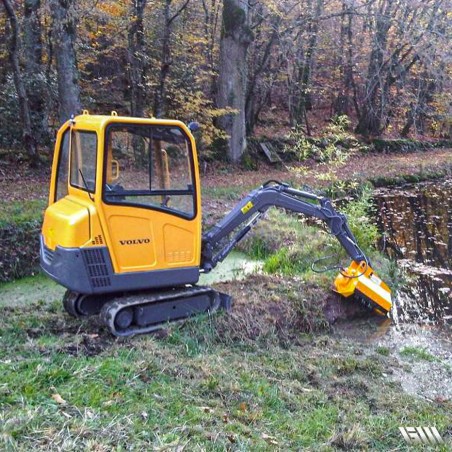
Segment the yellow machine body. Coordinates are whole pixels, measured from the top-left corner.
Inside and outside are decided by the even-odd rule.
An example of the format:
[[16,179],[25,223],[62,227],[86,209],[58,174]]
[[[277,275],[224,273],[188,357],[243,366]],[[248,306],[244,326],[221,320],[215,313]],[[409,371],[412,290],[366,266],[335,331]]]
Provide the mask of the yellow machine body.
[[180,121],[145,118],[91,115],[85,112],[62,125],[57,135],[48,207],[45,213],[41,236],[40,252],[41,268],[52,278],[68,289],[62,303],[66,311],[75,316],[99,314],[112,333],[121,336],[152,331],[166,322],[231,307],[230,297],[211,288],[196,286],[201,272],[209,272],[222,261],[270,207],[278,207],[324,220],[352,259],[352,264],[335,279],[335,290],[344,296],[358,295],[381,313],[387,313],[391,308],[390,289],[374,273],[356,242],[344,215],[336,212],[330,200],[315,194],[294,189],[287,184],[271,181],[252,191],[215,225],[202,234],[200,184],[196,146],[191,130],[195,130],[196,124],[186,125]]
[[[199,275],[201,236],[201,210],[198,165],[195,140],[187,126],[180,121],[121,117],[114,114],[110,116],[97,116],[85,113],[62,125],[57,135],[50,190],[49,205],[46,211],[42,230],[43,268],[52,277],[67,287],[82,293],[136,289],[150,286],[139,281],[138,276],[152,273],[155,287],[197,282]],[[69,251],[82,251],[83,261],[89,268],[88,275],[84,275],[74,256],[69,257]],[[135,278],[124,278],[121,283],[111,282],[111,275],[119,276],[135,274]],[[96,253],[83,253],[97,249],[103,254],[97,261],[89,262]],[[71,264],[67,265],[61,256],[64,252]],[[59,267],[53,260],[59,257]],[[62,273],[72,272],[72,278]]]
[[370,301],[372,307],[376,309],[379,313],[385,314],[391,310],[392,305],[391,292],[388,286],[378,277],[370,266],[364,261],[359,263],[352,261],[351,265],[337,276],[334,282],[334,287],[336,292],[347,298],[356,295],[363,297],[365,301]]

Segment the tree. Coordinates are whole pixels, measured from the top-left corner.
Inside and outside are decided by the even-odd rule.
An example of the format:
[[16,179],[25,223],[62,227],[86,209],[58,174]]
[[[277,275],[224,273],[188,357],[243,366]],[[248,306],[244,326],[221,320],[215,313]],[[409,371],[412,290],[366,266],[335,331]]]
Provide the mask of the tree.
[[185,0],[182,5],[178,7],[176,11],[172,14],[171,7],[173,0],[164,0],[163,35],[162,33],[161,44],[160,68],[157,88],[155,92],[154,105],[154,114],[156,117],[160,117],[164,116],[166,109],[166,82],[171,66],[173,63],[171,47],[171,38],[173,23],[187,7],[189,3],[189,0]]
[[300,48],[300,56],[297,63],[298,74],[297,83],[299,91],[297,94],[297,100],[291,113],[294,123],[299,124],[305,123],[309,134],[309,125],[307,119],[307,111],[311,110],[313,105],[311,90],[312,75],[317,47],[319,27],[319,21],[323,8],[323,0],[316,0],[315,5],[312,4],[312,0],[308,0],[309,16],[307,23],[307,32],[308,36],[306,49]]
[[43,65],[43,46],[40,8],[41,6],[41,0],[25,0],[24,5],[23,28],[24,56],[25,66],[26,88],[29,100],[33,133],[37,143],[42,144],[48,141],[50,133],[48,127],[49,120],[48,109],[48,91],[46,86],[45,73]]
[[[451,64],[452,23],[450,19],[452,0],[236,0],[123,0],[119,1],[77,0],[0,0],[15,8],[12,23],[4,8],[0,8],[0,26],[9,32],[0,34],[0,145],[12,146],[21,141],[21,133],[14,126],[20,113],[22,125],[27,128],[26,112],[28,107],[31,126],[24,136],[34,138],[37,147],[43,143],[48,127],[59,116],[62,121],[79,112],[82,97],[85,108],[101,113],[112,109],[136,116],[156,115],[189,121],[194,119],[203,124],[197,138],[203,158],[215,158],[220,147],[211,145],[225,140],[225,153],[231,161],[237,162],[246,148],[247,137],[256,132],[258,123],[265,123],[268,130],[283,135],[295,124],[306,134],[321,134],[332,115],[346,114],[359,133],[369,136],[402,134],[449,135],[452,99]],[[21,83],[26,91],[22,96]]]
[[353,3],[348,0],[342,0],[342,9],[340,18],[341,22],[340,31],[338,64],[341,78],[339,92],[334,102],[334,113],[339,116],[344,115],[350,116],[352,112],[351,105],[351,97],[356,101],[356,86],[354,78],[353,65],[353,60],[354,56],[353,51]]
[[275,53],[274,49],[278,43],[279,37],[284,33],[281,29],[281,24],[283,16],[279,11],[267,10],[262,2],[254,5],[250,15],[250,26],[253,31],[254,37],[248,51],[248,79],[246,89],[246,102],[245,106],[246,130],[248,136],[252,134],[256,124],[264,107],[269,104],[273,87],[279,71],[280,67],[274,60]]
[[146,71],[147,67],[143,20],[144,11],[146,6],[146,0],[134,0],[133,3],[131,13],[132,18],[128,30],[128,50],[127,54],[129,67],[128,73],[131,93],[130,97],[131,111],[131,116],[143,117],[146,103]]
[[23,137],[23,142],[27,153],[30,159],[32,166],[36,166],[39,162],[39,156],[35,137],[33,134],[29,101],[25,87],[19,59],[20,41],[20,32],[16,14],[10,0],[2,0],[4,6],[6,11],[9,22],[10,33],[9,48],[9,58],[13,73],[14,83],[18,98],[20,114],[20,118],[22,123]]
[[75,46],[76,34],[76,21],[77,17],[75,7],[75,0],[51,0],[52,16],[53,41],[56,64],[58,88],[59,110],[59,118],[61,123],[67,120],[72,116],[79,113],[81,109],[80,94],[80,90],[78,82],[78,72],[76,60]]
[[247,73],[247,49],[253,38],[252,33],[248,25],[248,1],[234,0],[223,0],[222,28],[220,46],[220,55],[218,89],[217,100],[219,108],[229,108],[233,110],[230,114],[225,115],[219,120],[220,125],[228,135],[227,144],[227,154],[230,161],[237,163],[240,159],[247,146],[246,137],[245,114],[245,108]]

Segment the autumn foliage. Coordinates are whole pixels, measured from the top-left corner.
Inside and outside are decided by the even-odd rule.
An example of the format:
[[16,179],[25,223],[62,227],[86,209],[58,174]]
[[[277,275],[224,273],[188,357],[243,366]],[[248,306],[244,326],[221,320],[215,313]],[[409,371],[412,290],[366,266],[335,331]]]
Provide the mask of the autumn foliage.
[[451,0],[259,0],[252,2],[241,0],[132,0],[78,0],[1,0],[0,25],[7,32],[0,34],[0,146],[4,148],[25,147],[31,160],[48,148],[56,126],[83,107],[98,114],[115,110],[124,115],[167,117],[201,122],[202,130],[199,140],[201,152],[207,153],[224,149],[232,160],[237,160],[246,147],[246,135],[282,136],[295,126],[306,135],[320,136],[333,117],[346,115],[350,120],[350,129],[365,137],[379,136],[428,138],[451,137]]

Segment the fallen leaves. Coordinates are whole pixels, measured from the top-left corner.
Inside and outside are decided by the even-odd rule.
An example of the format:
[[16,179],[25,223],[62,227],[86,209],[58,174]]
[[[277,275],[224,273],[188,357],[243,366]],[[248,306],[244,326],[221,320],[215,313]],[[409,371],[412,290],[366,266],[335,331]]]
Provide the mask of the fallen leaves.
[[63,399],[60,394],[56,393],[55,393],[51,395],[51,398],[57,403],[61,405],[65,405],[67,404],[66,400]]

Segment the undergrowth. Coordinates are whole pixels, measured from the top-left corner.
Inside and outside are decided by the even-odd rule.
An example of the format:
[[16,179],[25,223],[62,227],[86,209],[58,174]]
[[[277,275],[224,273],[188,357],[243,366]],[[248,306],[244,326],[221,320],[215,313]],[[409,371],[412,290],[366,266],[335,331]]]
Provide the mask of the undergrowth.
[[[264,272],[288,275],[303,275],[307,273],[312,274],[312,268],[319,270],[330,267],[336,272],[338,265],[349,266],[350,260],[342,246],[329,232],[327,227],[322,221],[281,210],[273,209],[267,213],[266,219],[256,226],[253,234],[240,245],[241,249],[253,258],[264,260]],[[377,242],[380,236],[377,226],[373,218],[375,216],[371,190],[365,187],[358,198],[343,204],[338,210],[344,213],[358,245],[368,257],[379,262],[384,262],[388,259],[377,251]],[[389,269],[391,265],[389,261],[383,265]]]
[[284,146],[283,152],[294,156],[298,161],[302,162],[309,159],[313,159],[322,163],[331,163],[342,164],[356,151],[363,151],[367,148],[363,143],[359,142],[353,134],[349,132],[350,120],[346,115],[340,115],[333,118],[326,128],[322,136],[317,138],[308,137],[301,127],[297,126],[292,129],[288,137],[290,143]]

